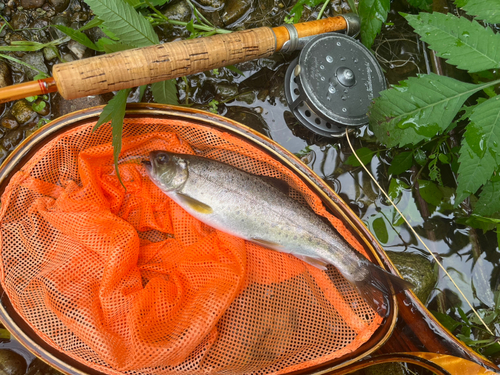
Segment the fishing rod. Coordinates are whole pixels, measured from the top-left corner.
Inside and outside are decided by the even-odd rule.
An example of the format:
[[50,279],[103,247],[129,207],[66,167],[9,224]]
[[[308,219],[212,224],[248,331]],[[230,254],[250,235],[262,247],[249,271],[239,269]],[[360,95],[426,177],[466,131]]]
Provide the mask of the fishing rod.
[[59,92],[62,97],[67,100],[96,95],[180,77],[238,63],[270,56],[277,52],[291,52],[302,47],[308,38],[321,34],[345,30],[347,35],[354,36],[358,34],[360,25],[358,16],[353,13],[334,17],[292,25],[288,24],[273,28],[263,27],[208,37],[173,42],[128,50],[55,65],[52,77],[5,87],[0,89],[0,104],[30,96]]

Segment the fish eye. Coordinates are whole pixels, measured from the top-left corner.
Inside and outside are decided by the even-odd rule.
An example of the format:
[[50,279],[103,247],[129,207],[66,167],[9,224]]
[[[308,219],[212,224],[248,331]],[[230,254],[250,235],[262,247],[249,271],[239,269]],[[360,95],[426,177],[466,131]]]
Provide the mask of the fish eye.
[[169,156],[165,154],[162,154],[158,156],[157,159],[156,159],[159,164],[164,164],[168,163],[169,159]]

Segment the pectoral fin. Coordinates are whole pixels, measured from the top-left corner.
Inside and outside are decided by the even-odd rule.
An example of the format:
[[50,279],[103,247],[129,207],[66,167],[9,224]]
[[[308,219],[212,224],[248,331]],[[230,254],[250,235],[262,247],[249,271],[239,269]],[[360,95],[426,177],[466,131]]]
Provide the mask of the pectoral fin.
[[278,243],[262,239],[258,238],[251,238],[250,240],[253,242],[258,244],[264,247],[274,250],[282,252],[285,252],[285,249]]
[[192,209],[200,213],[204,214],[208,214],[213,213],[213,209],[208,205],[193,198],[189,196],[184,194],[178,193],[177,196],[181,199],[183,203],[190,207]]
[[307,263],[321,270],[327,270],[327,267],[328,263],[319,258],[314,258],[309,256],[301,255],[297,255],[293,254],[293,255]]

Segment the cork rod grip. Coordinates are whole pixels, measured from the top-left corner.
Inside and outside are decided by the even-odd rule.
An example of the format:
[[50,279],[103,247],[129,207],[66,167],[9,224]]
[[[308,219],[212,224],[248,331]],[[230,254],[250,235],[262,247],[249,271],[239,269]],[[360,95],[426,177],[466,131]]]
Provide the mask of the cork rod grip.
[[276,37],[271,28],[262,27],[255,29],[240,31],[234,33],[168,43],[118,52],[53,66],[53,74],[59,93],[66,99],[71,99],[99,94],[156,82],[200,72],[228,65],[272,55],[276,49]]

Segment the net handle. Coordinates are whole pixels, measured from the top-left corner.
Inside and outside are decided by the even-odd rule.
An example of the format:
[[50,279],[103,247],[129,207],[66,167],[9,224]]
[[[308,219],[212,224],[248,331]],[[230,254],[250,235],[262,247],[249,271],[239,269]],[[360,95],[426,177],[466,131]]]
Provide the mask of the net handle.
[[[284,43],[290,39],[289,32],[285,25],[274,28],[264,27],[201,38],[173,42],[128,50],[53,66],[53,74],[59,93],[66,99],[72,99],[104,93],[166,80],[272,55],[283,47]],[[294,25],[299,38],[329,32],[349,29],[349,17],[338,16],[315,21],[301,23]]]

